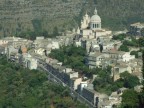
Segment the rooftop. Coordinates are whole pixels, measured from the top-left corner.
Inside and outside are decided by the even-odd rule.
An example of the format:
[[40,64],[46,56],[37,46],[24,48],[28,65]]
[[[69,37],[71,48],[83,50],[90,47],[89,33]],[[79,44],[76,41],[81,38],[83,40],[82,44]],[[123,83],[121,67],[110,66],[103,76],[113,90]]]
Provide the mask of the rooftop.
[[102,55],[102,53],[98,52],[89,52],[91,53],[87,56],[99,57],[98,56]]
[[144,23],[137,22],[137,23],[132,24],[129,26],[134,26],[142,28],[144,27]]
[[110,50],[108,53],[113,54],[121,54],[123,55],[128,52],[114,50]]

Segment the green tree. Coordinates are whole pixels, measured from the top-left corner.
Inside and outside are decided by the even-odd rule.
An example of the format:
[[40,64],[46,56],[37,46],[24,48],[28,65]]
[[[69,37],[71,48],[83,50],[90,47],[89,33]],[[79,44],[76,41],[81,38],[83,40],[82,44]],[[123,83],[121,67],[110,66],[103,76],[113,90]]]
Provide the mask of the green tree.
[[[140,106],[138,107],[143,108],[144,104],[144,80],[142,83],[143,87],[141,92],[139,94],[139,104]],[[142,71],[143,79],[144,77],[144,50],[142,53],[142,60],[143,64]]]
[[137,47],[138,43],[137,45],[137,40],[136,39],[132,39],[132,41],[128,41],[128,40],[123,41],[123,45],[128,46],[133,46]]
[[84,48],[80,47],[77,47],[72,45],[70,46],[64,46],[59,49],[52,50],[50,54],[49,55],[49,56],[58,60],[61,62],[63,62],[64,65],[68,67],[72,68],[81,73],[86,73],[84,74],[89,75],[91,76],[92,74],[90,75],[91,74],[87,71],[89,71],[87,66],[85,64],[85,58],[86,52]]
[[122,51],[129,52],[129,48],[125,45],[121,45],[119,49],[117,50]]
[[136,58],[138,58],[138,51],[132,51],[131,50],[130,55],[135,55]]
[[131,73],[125,72],[123,73],[121,73],[120,76],[121,78],[124,82],[124,87],[128,88],[132,88],[139,84],[140,84],[139,81],[138,77],[130,74]]
[[46,37],[45,38],[49,37],[48,31],[44,30],[42,33],[42,36]]
[[126,39],[126,34],[121,34],[117,35],[114,35],[112,39],[116,40],[120,40],[123,41],[124,39],[125,37]]
[[53,36],[59,36],[59,32],[57,27],[54,27],[53,32]]
[[140,47],[144,47],[144,37],[141,38],[137,41],[139,41],[139,45]]
[[38,32],[42,31],[42,21],[39,19],[33,19],[32,22],[34,30],[34,31]]
[[122,107],[125,108],[138,108],[139,106],[138,93],[135,91],[131,89],[132,90],[128,90],[124,91],[124,93],[122,95]]
[[6,56],[0,56],[0,80],[1,78],[0,85],[0,108],[49,108],[53,106],[55,108],[60,105],[64,106],[67,108],[75,108],[73,107],[81,108],[82,105],[79,102],[75,101],[72,100],[69,94],[69,89],[48,81],[47,78],[47,73],[42,71],[25,69],[19,65],[14,63],[8,63],[5,57]]

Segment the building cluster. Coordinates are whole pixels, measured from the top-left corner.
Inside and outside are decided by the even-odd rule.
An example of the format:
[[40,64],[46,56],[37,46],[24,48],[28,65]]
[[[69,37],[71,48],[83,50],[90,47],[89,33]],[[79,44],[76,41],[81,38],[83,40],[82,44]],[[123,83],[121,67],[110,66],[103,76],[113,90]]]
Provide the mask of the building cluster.
[[73,44],[73,36],[74,34],[70,32],[67,32],[65,35],[67,36],[58,36],[55,38],[54,39],[50,38],[45,39],[44,37],[37,37],[35,41],[33,42],[34,52],[37,54],[41,55],[41,56],[46,54],[47,56],[51,51],[51,50],[55,49],[59,49],[60,47],[69,45]]
[[[74,45],[78,47],[79,46],[85,48],[87,53],[86,58],[86,66],[87,64],[90,69],[93,69],[97,67],[106,68],[108,67],[106,66],[110,66],[112,67],[111,72],[111,78],[112,76],[114,81],[118,80],[120,78],[120,74],[126,71],[132,74],[138,76],[141,82],[143,80],[141,71],[142,67],[142,62],[141,57],[137,58],[136,59],[134,55],[132,55],[128,52],[118,51],[119,47],[122,45],[122,41],[116,41],[112,40],[112,31],[104,29],[102,29],[101,19],[97,12],[95,8],[94,14],[91,18],[86,12],[86,14],[81,22],[81,27],[79,28],[75,31],[71,32],[67,32],[64,36],[58,36],[55,38],[49,38],[45,39],[44,37],[38,37],[33,41],[16,37],[8,37],[0,40],[0,54],[4,54],[7,56],[8,60],[15,61],[16,61],[25,67],[31,69],[37,69],[40,64],[43,64],[43,62],[47,64],[46,66],[51,73],[56,76],[63,82],[76,91],[95,106],[99,108],[112,108],[114,104],[115,105],[119,105],[121,102],[121,95],[125,89],[126,88],[120,88],[118,91],[114,92],[109,96],[105,94],[99,93],[95,91],[91,80],[86,78],[73,69],[65,67],[62,63],[57,60],[48,57],[48,55],[52,50],[57,49],[58,49],[63,46]],[[130,25],[133,27],[136,27],[137,23],[136,25]],[[95,76],[94,76],[93,80],[97,77]],[[137,28],[139,28],[138,25]],[[141,25],[140,28],[142,27]]]
[[[120,78],[120,74],[126,71],[134,75],[138,76],[139,79],[142,80],[142,75],[141,71],[142,67],[142,63],[141,56],[139,58],[135,58],[135,56],[130,54],[130,52],[118,51],[119,48],[122,44],[122,42],[117,40],[113,40],[112,38],[113,34],[112,31],[108,30],[102,28],[101,19],[97,12],[96,8],[94,11],[94,14],[91,18],[86,12],[86,15],[84,15],[83,19],[81,22],[81,27],[77,29],[76,34],[74,38],[74,43],[76,46],[80,46],[85,48],[87,52],[86,61],[86,65],[90,66],[88,67],[90,68],[94,68],[98,67],[105,68],[108,66],[111,66],[112,68],[111,72],[113,77],[114,81],[118,80]],[[137,28],[143,28],[142,24],[138,23],[130,25]],[[139,50],[137,49],[139,48],[135,49],[133,50]],[[132,33],[131,29],[130,32]]]
[[[46,65],[49,71],[53,72],[51,73],[53,74],[59,78],[63,83],[64,81],[64,84],[66,84],[74,90],[76,91],[95,106],[95,107],[102,108],[100,107],[105,108],[112,108],[113,105],[119,105],[121,102],[121,95],[123,91],[124,90],[120,90],[122,89],[126,90],[123,88],[119,89],[119,93],[118,91],[114,92],[109,96],[105,94],[99,93],[95,91],[92,83],[91,80],[81,76],[78,72],[70,68],[66,68],[66,67],[61,65],[63,64],[55,59],[49,58],[47,58],[46,61],[47,65]],[[94,77],[93,80],[95,77],[94,75]]]
[[130,27],[129,33],[134,36],[144,36],[144,23],[136,22],[138,23],[131,24]]
[[3,39],[0,40],[0,54],[4,55],[4,54],[6,55],[8,60],[15,62],[16,61],[25,67],[31,69],[37,69],[37,60],[28,53],[28,48],[31,48],[33,41],[32,41],[25,39],[16,37],[12,36],[14,37],[7,37]]

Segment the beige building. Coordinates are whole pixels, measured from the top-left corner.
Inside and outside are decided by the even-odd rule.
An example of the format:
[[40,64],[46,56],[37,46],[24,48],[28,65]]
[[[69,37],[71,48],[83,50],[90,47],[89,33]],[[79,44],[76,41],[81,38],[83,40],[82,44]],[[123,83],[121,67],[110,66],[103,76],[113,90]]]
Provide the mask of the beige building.
[[82,81],[82,78],[80,78],[78,72],[73,71],[71,68],[65,68],[63,71],[63,79],[65,83],[66,83],[75,90],[79,89],[78,88],[78,87]]
[[4,45],[9,43],[8,42],[7,40],[0,40],[0,45]]
[[128,62],[136,58],[135,57],[134,55],[130,55],[130,52],[119,51],[115,50],[111,50],[105,53],[109,54],[109,56],[111,59],[115,59],[119,61]]
[[79,85],[81,84],[82,80],[82,78],[76,78],[78,77],[74,78],[71,78],[72,89],[73,88],[75,90],[77,90]]
[[26,53],[25,53],[23,54],[22,55],[22,60],[21,59],[20,64],[22,62],[23,66],[30,69],[30,70],[35,69],[37,69],[38,65],[38,63],[37,59],[33,58],[30,54]]
[[34,50],[34,53],[42,56],[45,55],[44,51],[46,50],[43,48],[38,48]]
[[126,71],[130,73],[132,73],[132,68],[129,66],[125,64],[119,64],[114,67],[114,71],[118,73],[122,73]]
[[126,71],[130,73],[132,73],[132,69],[131,66],[127,65],[124,63],[122,64],[115,64],[117,65],[113,66],[112,71],[113,80],[115,81],[119,79],[120,79],[120,74]]
[[87,57],[86,62],[87,60],[87,66],[88,64],[89,68],[95,68],[101,66],[102,62],[105,58],[103,54],[98,52],[90,52]]
[[80,36],[81,34],[83,38],[88,39],[97,39],[98,37],[111,35],[112,32],[101,28],[101,19],[97,12],[97,9],[94,10],[94,14],[91,18],[86,12],[86,15],[84,16],[82,21],[81,22],[81,28],[79,29],[78,27],[77,32]]

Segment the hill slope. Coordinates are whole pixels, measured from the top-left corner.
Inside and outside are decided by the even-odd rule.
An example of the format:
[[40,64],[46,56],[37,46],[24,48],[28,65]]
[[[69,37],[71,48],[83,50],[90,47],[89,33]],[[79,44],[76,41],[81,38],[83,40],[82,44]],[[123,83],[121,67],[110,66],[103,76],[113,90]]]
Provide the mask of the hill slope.
[[41,72],[36,70],[31,70],[25,69],[21,67],[17,64],[12,63],[8,63],[4,57],[0,56],[0,80],[1,78],[0,85],[0,108],[86,108],[85,106],[81,104],[76,101],[72,100],[73,99],[69,96],[69,92],[68,89],[56,84],[52,83],[47,80],[47,76],[45,72]]
[[38,30],[42,31],[44,30],[49,31],[49,33],[53,31],[53,28],[57,26],[58,27],[60,31],[68,28],[70,29],[75,26],[77,26],[77,23],[80,23],[80,19],[85,12],[87,10],[90,15],[92,15],[95,4],[96,4],[98,10],[98,14],[102,17],[103,27],[105,27],[113,29],[117,29],[125,27],[129,24],[133,22],[142,21],[144,21],[144,9],[144,4],[143,0],[1,0],[0,3],[0,35],[3,36],[19,34],[20,32],[29,30]]

